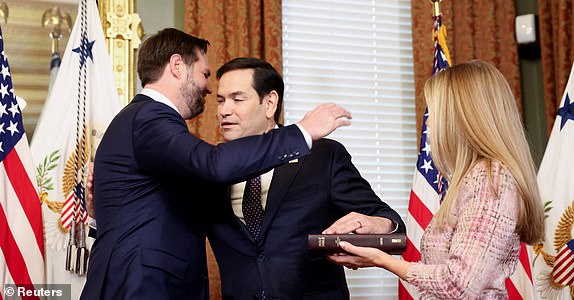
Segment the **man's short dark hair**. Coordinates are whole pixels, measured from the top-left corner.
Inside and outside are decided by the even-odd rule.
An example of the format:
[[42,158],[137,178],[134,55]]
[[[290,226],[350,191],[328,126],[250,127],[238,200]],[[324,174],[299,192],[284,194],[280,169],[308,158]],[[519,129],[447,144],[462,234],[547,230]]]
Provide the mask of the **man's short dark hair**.
[[137,71],[143,87],[147,84],[156,82],[161,76],[165,66],[169,61],[172,55],[177,54],[181,55],[184,61],[188,66],[196,62],[199,58],[198,53],[204,54],[207,53],[208,41],[200,38],[195,37],[179,30],[174,28],[166,28],[146,38],[140,46],[138,53]]
[[274,115],[274,119],[276,123],[279,123],[283,98],[284,88],[284,83],[280,74],[274,69],[272,65],[262,59],[250,57],[240,57],[229,61],[220,67],[217,71],[216,76],[218,80],[226,73],[234,70],[253,69],[252,87],[255,89],[260,99],[261,104],[264,98],[264,97],[274,90],[278,93],[278,99],[277,108]]

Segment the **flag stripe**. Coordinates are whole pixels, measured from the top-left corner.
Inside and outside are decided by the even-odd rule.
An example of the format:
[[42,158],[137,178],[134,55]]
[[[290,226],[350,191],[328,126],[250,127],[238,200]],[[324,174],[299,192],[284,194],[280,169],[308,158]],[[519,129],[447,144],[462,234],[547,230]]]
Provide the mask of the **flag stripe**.
[[570,268],[570,271],[564,277],[564,285],[571,285],[574,280],[574,277],[572,276],[574,272],[574,269],[572,268]]
[[423,174],[421,170],[417,169],[414,176],[413,181],[412,191],[416,194],[420,201],[429,212],[433,216],[440,208],[440,197],[436,191],[432,184],[427,177]]
[[412,189],[410,196],[408,211],[413,216],[418,216],[415,218],[413,218],[418,224],[421,228],[426,228],[432,219],[433,213],[423,203],[415,192]]
[[[14,282],[10,274],[7,269],[7,263],[2,251],[0,251],[0,280],[3,280],[4,285],[9,284],[13,284]],[[0,290],[0,300],[2,300],[3,291]]]
[[413,262],[420,261],[421,258],[420,253],[418,249],[415,245],[413,245],[411,240],[407,237],[407,246],[406,250],[403,254],[402,256],[406,261]]
[[7,175],[14,189],[22,207],[23,208],[35,235],[36,241],[42,255],[44,255],[44,248],[40,201],[38,195],[34,186],[31,182],[29,177],[21,162],[17,152],[13,150],[8,154],[3,162],[6,170]]
[[[0,248],[6,258],[6,262],[8,270],[17,286],[29,285],[33,283],[28,272],[24,258],[21,253],[8,222],[5,212],[5,206],[0,211],[0,228],[5,228],[2,231],[2,238],[0,238]],[[26,299],[39,299],[39,297],[26,297]]]
[[0,205],[6,215],[7,222],[20,252],[24,259],[29,271],[32,282],[37,283],[44,283],[44,277],[43,268],[39,267],[44,265],[44,261],[43,256],[36,242],[34,232],[28,221],[24,210],[17,200],[15,191],[10,183],[3,163],[0,163],[0,190],[2,195],[0,198]]
[[[532,299],[534,295],[533,283],[532,281],[530,266],[528,263],[525,266],[520,260],[514,274],[506,280],[512,281],[513,286],[519,292],[520,296],[519,298],[514,298],[510,297],[509,299]],[[521,249],[520,256],[525,257],[528,259],[529,255],[527,250],[525,246]]]
[[411,293],[403,283],[402,280],[399,280],[398,289],[399,287],[399,300],[414,300],[413,296],[411,296]]
[[571,258],[568,262],[567,266],[565,266],[561,273],[559,277],[555,276],[557,282],[563,285],[569,285],[572,281],[573,278],[572,275],[574,271],[574,268],[572,268],[572,260]]
[[560,278],[563,273],[569,269],[572,264],[573,260],[573,259],[572,255],[569,255],[565,254],[565,251],[563,251],[559,253],[557,258],[555,262],[555,268],[553,272],[554,273],[556,278]]
[[565,261],[566,261],[572,257],[572,254],[568,248],[564,246],[560,252],[558,254],[556,258],[556,262],[559,265]]
[[562,251],[560,251],[555,262],[555,266],[553,272],[553,276],[559,284],[567,285],[566,282],[570,280],[568,277],[571,276],[573,270],[572,266],[574,262],[574,257],[570,251],[571,250],[564,246]]
[[509,299],[522,299],[522,297],[520,293],[511,280],[508,278],[505,282],[506,289],[509,297]]
[[524,270],[527,275],[527,277],[532,284],[532,271],[530,265],[530,261],[528,253],[528,250],[525,243],[521,243],[521,247],[519,256],[519,260],[520,264]]

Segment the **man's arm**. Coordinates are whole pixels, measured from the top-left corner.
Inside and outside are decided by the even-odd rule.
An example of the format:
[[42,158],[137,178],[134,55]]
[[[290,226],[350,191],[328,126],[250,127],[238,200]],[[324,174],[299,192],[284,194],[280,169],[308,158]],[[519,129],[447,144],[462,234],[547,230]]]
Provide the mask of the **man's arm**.
[[[185,123],[174,111],[168,110],[160,104],[151,103],[140,108],[133,124],[135,157],[139,165],[146,171],[159,176],[196,176],[210,181],[223,183],[239,181],[259,174],[291,160],[308,154],[310,150],[303,133],[298,126],[289,126],[264,134],[244,138],[214,146],[207,143],[190,134]],[[339,106],[332,104],[326,104],[318,107],[306,115],[299,124],[313,139],[317,139],[341,126],[348,125],[350,121],[345,119],[351,115]]]

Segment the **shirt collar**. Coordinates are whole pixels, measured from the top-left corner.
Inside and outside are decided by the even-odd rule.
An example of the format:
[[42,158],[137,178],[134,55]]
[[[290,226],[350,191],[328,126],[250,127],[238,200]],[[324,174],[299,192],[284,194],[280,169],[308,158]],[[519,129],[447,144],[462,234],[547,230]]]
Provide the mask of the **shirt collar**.
[[149,88],[145,88],[141,90],[140,94],[147,96],[158,102],[162,103],[170,107],[180,114],[177,108],[166,96],[159,92],[153,89]]

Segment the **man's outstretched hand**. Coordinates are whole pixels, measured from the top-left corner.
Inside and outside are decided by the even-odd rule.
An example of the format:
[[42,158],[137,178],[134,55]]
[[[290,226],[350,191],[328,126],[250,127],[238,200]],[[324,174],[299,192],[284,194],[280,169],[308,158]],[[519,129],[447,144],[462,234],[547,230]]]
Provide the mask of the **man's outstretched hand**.
[[317,140],[328,135],[336,129],[342,126],[347,126],[351,125],[351,120],[352,116],[350,112],[340,106],[333,103],[326,103],[318,106],[314,109],[306,114],[302,120],[298,122],[311,136],[313,140]]

